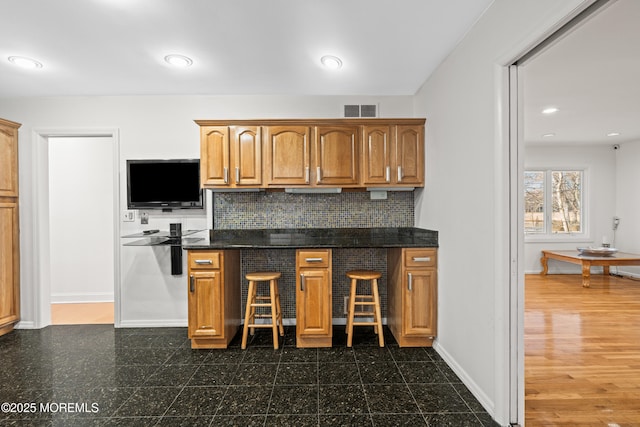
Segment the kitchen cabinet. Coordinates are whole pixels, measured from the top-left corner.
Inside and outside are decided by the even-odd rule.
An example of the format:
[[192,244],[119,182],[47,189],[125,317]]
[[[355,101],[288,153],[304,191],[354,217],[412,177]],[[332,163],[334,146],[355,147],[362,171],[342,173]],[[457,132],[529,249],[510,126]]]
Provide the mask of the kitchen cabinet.
[[311,128],[307,126],[264,126],[265,161],[266,186],[297,186],[310,184],[310,158]]
[[424,119],[375,119],[275,119],[253,120],[196,120],[201,130],[201,183],[204,188],[256,188],[310,187],[364,189],[368,187],[424,187]]
[[359,182],[358,156],[359,126],[316,126],[315,131],[314,147],[315,159],[315,183],[319,185],[344,186],[348,187],[357,186]]
[[201,128],[201,156],[200,160],[201,176],[201,185],[206,188],[260,187],[262,183],[262,153],[261,126],[206,126]]
[[13,330],[14,326],[20,319],[20,282],[19,259],[20,251],[19,247],[18,176],[18,128],[22,125],[0,118],[0,336]]
[[401,347],[431,346],[437,332],[437,250],[429,248],[395,248],[388,251],[388,310],[387,317],[388,327]]
[[235,250],[215,251],[188,251],[188,336],[191,340],[191,348],[226,348],[235,335],[240,325],[241,316],[240,309],[240,272],[239,251]]
[[296,253],[296,347],[331,347],[332,343],[332,266],[331,249],[311,250],[304,250],[298,249]]
[[362,129],[361,162],[362,184],[371,187],[418,187],[424,185],[424,144],[423,127],[414,125],[363,125]]

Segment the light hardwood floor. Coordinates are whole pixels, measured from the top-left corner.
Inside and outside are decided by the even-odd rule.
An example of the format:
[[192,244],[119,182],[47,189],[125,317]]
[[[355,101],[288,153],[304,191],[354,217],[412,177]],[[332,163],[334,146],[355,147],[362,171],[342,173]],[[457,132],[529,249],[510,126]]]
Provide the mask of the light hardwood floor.
[[525,281],[525,426],[640,426],[640,281],[597,275],[592,276],[590,288],[582,288],[580,275],[527,275]]
[[81,303],[59,304],[51,304],[51,309],[52,325],[58,325],[83,324],[114,324],[114,303],[109,302],[107,303]]

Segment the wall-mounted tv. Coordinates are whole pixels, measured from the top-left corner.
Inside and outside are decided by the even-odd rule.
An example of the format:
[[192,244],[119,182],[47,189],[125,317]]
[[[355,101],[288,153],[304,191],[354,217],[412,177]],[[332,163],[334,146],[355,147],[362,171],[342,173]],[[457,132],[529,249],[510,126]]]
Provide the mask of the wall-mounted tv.
[[203,192],[200,186],[200,178],[199,159],[176,159],[172,160],[127,160],[127,205],[129,209],[194,209],[203,208]]

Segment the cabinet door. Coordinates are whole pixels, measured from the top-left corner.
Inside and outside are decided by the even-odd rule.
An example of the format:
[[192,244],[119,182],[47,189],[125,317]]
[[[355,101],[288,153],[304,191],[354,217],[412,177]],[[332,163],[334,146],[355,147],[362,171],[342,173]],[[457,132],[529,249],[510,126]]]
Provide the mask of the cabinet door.
[[228,128],[223,126],[206,126],[201,128],[201,159],[200,163],[201,179],[201,185],[205,187],[209,186],[223,187],[231,185],[229,176],[230,170],[230,155],[229,132]]
[[396,179],[398,184],[408,184],[420,186],[424,185],[424,132],[422,126],[404,125],[399,125],[396,129],[396,148],[395,152],[396,164]]
[[189,284],[189,295],[188,299],[189,309],[189,313],[188,332],[189,338],[200,338],[219,337],[223,335],[224,329],[222,282],[220,271],[199,271],[190,273]]
[[310,183],[310,128],[305,126],[269,126],[264,129],[265,151],[266,159],[265,164],[267,185],[306,185]]
[[365,185],[384,185],[391,183],[391,134],[390,126],[363,126],[361,166],[363,175],[362,182]]
[[19,252],[18,245],[19,241],[18,234],[18,204],[13,202],[8,203],[0,202],[0,328],[14,323],[19,320]]
[[306,269],[300,271],[297,281],[296,301],[297,319],[296,329],[299,329],[298,333],[302,336],[330,336],[332,315],[331,304],[331,287],[330,283],[329,270],[323,269]]
[[18,175],[17,138],[17,129],[0,124],[0,196],[14,197],[18,197],[18,183],[17,179]]
[[405,277],[404,295],[403,330],[405,336],[436,336],[436,328],[436,271],[432,269],[407,269]]
[[358,143],[359,128],[356,126],[318,126],[316,129],[315,142],[315,164],[316,168],[315,173],[316,184],[335,185],[354,185],[358,184]]
[[234,158],[233,163],[234,167],[233,174],[233,180],[236,186],[260,186],[262,183],[262,149],[261,132],[259,126],[232,126],[230,130]]

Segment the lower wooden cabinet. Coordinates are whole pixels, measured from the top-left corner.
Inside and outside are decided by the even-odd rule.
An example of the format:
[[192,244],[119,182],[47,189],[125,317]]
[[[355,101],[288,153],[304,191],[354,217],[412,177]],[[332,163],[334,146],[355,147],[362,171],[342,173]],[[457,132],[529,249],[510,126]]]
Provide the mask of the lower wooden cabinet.
[[19,247],[18,204],[8,197],[6,202],[0,196],[0,335],[10,332],[15,324],[20,320],[19,273]]
[[428,248],[398,248],[388,250],[388,309],[387,320],[388,326],[400,347],[431,346],[437,332],[437,250]]
[[240,303],[241,296],[240,287],[240,255],[238,250],[212,251],[188,251],[188,336],[191,340],[191,348],[226,348],[237,332],[241,322]]
[[332,347],[332,260],[330,248],[320,250],[296,250],[296,347]]

